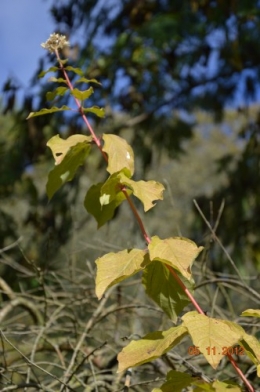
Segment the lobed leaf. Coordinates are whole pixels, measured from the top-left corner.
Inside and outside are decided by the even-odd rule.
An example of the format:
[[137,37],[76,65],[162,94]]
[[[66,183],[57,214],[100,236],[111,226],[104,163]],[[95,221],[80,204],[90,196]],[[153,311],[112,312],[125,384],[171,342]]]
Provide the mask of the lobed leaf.
[[51,199],[55,193],[59,190],[64,183],[70,181],[74,178],[76,172],[79,166],[83,164],[90,150],[90,144],[85,142],[85,141],[72,146],[68,152],[59,164],[49,173],[48,177],[48,181],[46,187],[47,194],[49,199]]
[[92,87],[89,88],[89,89],[82,91],[76,88],[75,87],[72,91],[71,89],[71,95],[73,95],[73,96],[81,101],[83,101],[87,99],[92,95],[94,91]]
[[141,339],[137,341],[133,341],[121,351],[118,355],[118,359],[119,365],[118,372],[123,371],[131,367],[137,366],[153,360],[161,356],[172,349],[172,348],[178,344],[187,333],[187,329],[182,325],[175,327],[173,327],[166,331],[158,331],[150,333]]
[[130,178],[134,173],[134,154],[132,149],[130,145],[122,138],[116,135],[110,134],[103,134],[104,145],[103,150],[107,153],[108,157],[108,164],[107,171],[111,174],[121,171],[122,169],[126,169],[126,173]]
[[145,267],[150,261],[147,252],[143,250],[135,249],[131,249],[129,250],[124,250],[117,253],[109,253],[101,257],[96,260],[97,269],[96,282],[96,296],[100,299],[106,290],[110,287],[135,274],[139,271],[145,268]]
[[60,164],[63,159],[66,155],[70,149],[72,147],[79,143],[87,142],[85,143],[91,143],[92,139],[92,137],[79,134],[75,134],[77,135],[73,135],[66,139],[61,139],[59,135],[54,136],[47,142],[47,146],[51,149],[55,162],[56,165]]
[[[143,277],[142,281],[145,287],[146,294],[149,295],[168,316],[172,321],[176,323],[177,317],[184,307],[188,305],[190,301],[170,272],[163,263],[157,261],[153,261],[146,267],[143,273]],[[185,282],[186,287],[191,291],[192,290],[190,282],[186,281]]]
[[93,106],[89,108],[82,108],[83,112],[86,113],[92,113],[96,115],[101,118],[103,118],[105,115],[105,111],[104,109],[97,106]]
[[63,106],[59,108],[57,107],[53,107],[49,109],[44,108],[39,111],[35,112],[31,112],[27,118],[27,119],[38,116],[49,114],[56,112],[71,110],[68,106],[64,105]]
[[162,200],[163,196],[164,186],[158,182],[154,181],[134,181],[128,178],[124,173],[120,173],[121,183],[127,186],[132,190],[134,195],[143,203],[145,212],[157,205],[153,202],[156,200]]
[[186,238],[178,237],[174,237],[162,240],[159,237],[155,236],[151,238],[151,242],[148,247],[150,255],[151,260],[158,260],[172,267],[180,272],[182,276],[189,280],[191,279],[191,267],[193,262],[204,247],[199,247],[192,241]]
[[229,321],[212,318],[205,315],[199,314],[195,311],[193,311],[185,314],[182,318],[183,324],[187,329],[191,337],[194,344],[204,356],[212,367],[216,369],[220,361],[225,355],[225,349],[231,347],[239,342],[243,338],[245,331],[237,324]]

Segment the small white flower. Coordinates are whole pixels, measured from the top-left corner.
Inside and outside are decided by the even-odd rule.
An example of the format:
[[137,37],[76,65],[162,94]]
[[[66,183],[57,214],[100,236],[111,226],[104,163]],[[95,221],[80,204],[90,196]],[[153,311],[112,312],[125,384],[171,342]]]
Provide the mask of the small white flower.
[[67,46],[69,46],[69,42],[67,41],[66,36],[55,33],[52,33],[49,38],[46,42],[41,44],[41,45],[44,49],[48,50],[52,53],[56,51],[55,50],[61,49]]

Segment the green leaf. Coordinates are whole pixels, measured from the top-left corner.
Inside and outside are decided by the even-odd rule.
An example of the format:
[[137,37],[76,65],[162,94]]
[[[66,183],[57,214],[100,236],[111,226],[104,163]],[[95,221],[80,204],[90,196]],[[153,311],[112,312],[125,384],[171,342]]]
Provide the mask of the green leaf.
[[66,79],[62,78],[51,77],[47,80],[51,82],[61,83],[65,83],[67,86],[67,82]]
[[[149,264],[145,269],[143,273],[143,282],[147,295],[149,295],[168,316],[175,324],[177,320],[177,317],[184,307],[188,305],[190,301],[187,296],[177,282],[173,277],[170,272],[162,262],[154,261]],[[190,282],[185,280],[185,284],[191,292]]]
[[150,256],[151,260],[158,260],[172,267],[180,272],[186,279],[191,280],[191,267],[193,262],[204,247],[199,247],[192,241],[188,239],[181,237],[174,237],[162,240],[159,237],[155,236],[151,238],[151,242],[148,247],[150,252]]
[[63,59],[58,61],[64,65],[70,60],[68,59]]
[[241,315],[243,317],[258,317],[259,319],[260,315],[260,310],[258,309],[248,309],[244,311],[243,311]]
[[54,91],[48,92],[47,91],[46,98],[48,101],[52,101],[56,96],[63,96],[66,92],[67,90],[68,92],[68,87],[60,87],[56,88]]
[[84,74],[84,72],[79,68],[75,68],[71,66],[68,66],[64,68],[68,71],[71,71],[79,75],[79,76],[83,76]]
[[127,173],[130,178],[134,173],[134,154],[132,149],[130,145],[122,138],[116,135],[110,134],[103,134],[104,145],[103,150],[107,153],[108,157],[108,164],[107,171],[111,174],[121,171],[122,169],[126,169]]
[[82,109],[84,113],[92,113],[101,118],[103,118],[105,115],[105,111],[104,109],[97,106],[93,106],[89,108],[84,108]]
[[71,110],[68,106],[64,105],[63,106],[59,108],[57,107],[53,107],[49,109],[44,108],[39,111],[35,112],[31,112],[27,118],[27,119],[38,116],[49,114],[56,112]]
[[[104,203],[106,193],[102,193],[102,188],[104,184],[100,183],[95,185],[91,186],[87,193],[84,201],[84,205],[86,209],[90,214],[94,216],[98,224],[98,229],[105,224],[105,223],[113,218],[116,208],[125,200],[125,196],[120,190],[112,200],[109,197],[109,204],[105,204],[101,205],[101,202],[102,201]],[[102,198],[103,195],[103,200]]]
[[204,356],[211,366],[216,369],[220,361],[225,355],[225,348],[227,349],[238,343],[243,337],[245,333],[242,327],[235,323],[229,321],[212,318],[205,315],[199,314],[195,311],[193,311],[185,314],[182,318],[183,324],[187,329],[191,337],[194,344]]
[[139,271],[145,268],[145,267],[150,261],[147,252],[143,250],[137,249],[131,249],[129,250],[124,250],[117,253],[109,253],[101,257],[96,260],[97,269],[96,282],[96,296],[100,299],[106,290],[110,287],[135,274]]
[[186,373],[181,372],[173,370],[171,370],[167,375],[167,380],[161,387],[152,389],[152,392],[181,392],[193,383],[196,379],[188,374]]
[[40,72],[38,76],[38,78],[40,78],[44,77],[47,73],[51,72],[55,72],[55,71],[59,70],[59,67],[53,66],[48,69],[48,70]]
[[51,138],[47,143],[47,145],[52,151],[53,156],[55,160],[56,165],[60,164],[63,159],[71,148],[79,143],[84,143],[82,142],[91,143],[92,141],[92,137],[79,134],[75,134],[77,135],[73,135],[66,139],[61,139],[59,135],[56,135]]
[[71,89],[71,95],[73,95],[73,96],[81,101],[83,101],[87,99],[92,95],[94,91],[92,87],[89,88],[89,89],[82,91],[76,88],[75,87],[72,91]]
[[117,197],[119,193],[122,193],[120,186],[120,182],[118,177],[118,173],[114,173],[113,175],[109,176],[109,177],[105,182],[102,187],[100,193],[100,202],[101,206],[108,204],[114,201]]
[[92,83],[97,84],[101,86],[102,84],[98,81],[95,79],[88,79],[84,77],[79,78],[76,82],[75,80],[75,83],[85,83],[87,84]]
[[153,360],[161,356],[172,349],[172,348],[178,344],[187,333],[187,329],[181,325],[177,327],[173,327],[166,331],[158,331],[150,333],[141,339],[137,341],[133,341],[127,346],[118,354],[118,358],[119,366],[118,371],[120,372],[134,366],[138,366],[142,364]]
[[128,178],[125,174],[121,172],[120,175],[121,183],[127,186],[132,190],[134,195],[143,203],[145,212],[157,205],[153,202],[156,200],[162,200],[163,196],[164,186],[158,182],[154,181],[134,181]]
[[49,199],[51,199],[55,193],[59,190],[64,183],[70,181],[74,178],[76,172],[79,166],[83,164],[90,150],[90,144],[85,142],[81,142],[83,143],[79,143],[72,147],[70,149],[63,159],[60,164],[59,164],[49,173],[48,180],[46,187],[47,194]]

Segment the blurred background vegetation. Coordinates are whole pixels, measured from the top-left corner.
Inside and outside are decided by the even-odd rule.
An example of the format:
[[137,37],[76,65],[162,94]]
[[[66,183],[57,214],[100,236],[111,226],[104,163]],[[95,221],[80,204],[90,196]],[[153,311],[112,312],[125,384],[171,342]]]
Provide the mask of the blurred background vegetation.
[[[194,198],[213,229],[216,225],[216,233],[241,275],[255,292],[259,291],[260,257],[260,183],[259,179],[260,159],[260,111],[259,102],[260,60],[260,1],[234,0],[108,0],[104,1],[80,0],[53,1],[50,10],[57,27],[56,31],[67,36],[73,45],[62,54],[73,65],[83,69],[87,78],[97,78],[103,87],[95,87],[92,104],[106,107],[106,116],[104,120],[91,119],[97,134],[115,133],[124,137],[132,144],[136,158],[136,179],[153,179],[161,182],[166,186],[165,199],[144,217],[149,234],[164,237],[179,235],[189,237],[205,247],[205,251],[195,268],[198,286],[205,279],[217,279],[209,286],[206,294],[198,294],[200,301],[210,311],[215,293],[219,293],[217,303],[223,308],[215,313],[231,319],[246,307],[252,307],[252,297],[245,295],[245,288],[238,293],[231,284],[236,272],[193,202]],[[141,235],[127,206],[121,206],[113,221],[97,232],[95,220],[83,209],[83,199],[91,183],[105,179],[105,167],[98,153],[92,155],[75,179],[69,183],[48,203],[45,188],[48,171],[53,167],[53,159],[46,146],[48,139],[59,132],[63,137],[87,132],[77,114],[69,116],[58,114],[26,119],[29,113],[50,105],[44,96],[53,85],[37,78],[38,73],[53,64],[53,56],[44,52],[20,107],[14,105],[18,87],[8,80],[2,90],[0,125],[2,131],[0,135],[0,223],[1,275],[13,291],[42,297],[41,311],[44,315],[44,296],[54,296],[56,286],[68,296],[79,295],[81,299],[88,293],[89,315],[97,305],[94,295],[94,259],[106,252],[128,247],[144,246]],[[132,292],[125,285],[124,301],[145,301],[138,287]],[[141,335],[157,323],[153,320],[143,321],[132,327]],[[227,296],[219,285],[222,279],[231,279]],[[84,311],[82,302],[75,312],[75,320]],[[75,294],[82,281],[87,282],[81,294]],[[11,298],[2,286],[3,301]],[[67,100],[63,96],[55,105],[61,107]],[[32,96],[32,89],[38,86],[38,93]],[[121,293],[114,295],[120,303]],[[52,304],[46,312],[53,312]],[[259,297],[254,302],[259,305]]]

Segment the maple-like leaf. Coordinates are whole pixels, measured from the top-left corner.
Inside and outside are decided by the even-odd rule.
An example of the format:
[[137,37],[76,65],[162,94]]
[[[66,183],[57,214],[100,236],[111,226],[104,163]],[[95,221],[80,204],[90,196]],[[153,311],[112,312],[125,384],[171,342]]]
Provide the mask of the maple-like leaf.
[[183,318],[182,316],[183,324],[187,329],[192,339],[193,343],[204,356],[212,367],[216,369],[221,359],[225,356],[228,349],[239,342],[243,338],[245,331],[239,325],[229,321],[212,318],[205,315],[200,314],[195,311],[184,314]]
[[143,203],[144,207],[144,211],[146,212],[155,206],[155,200],[163,200],[163,192],[165,188],[161,183],[154,181],[136,181],[132,180],[126,176],[123,172],[119,173],[120,182],[128,187],[132,190],[134,195]]
[[196,258],[203,248],[204,247],[199,247],[192,241],[186,238],[180,237],[174,237],[161,240],[159,237],[155,236],[151,238],[151,242],[148,246],[151,260],[158,260],[178,270],[183,276],[189,280],[191,279],[191,268],[192,264]]

